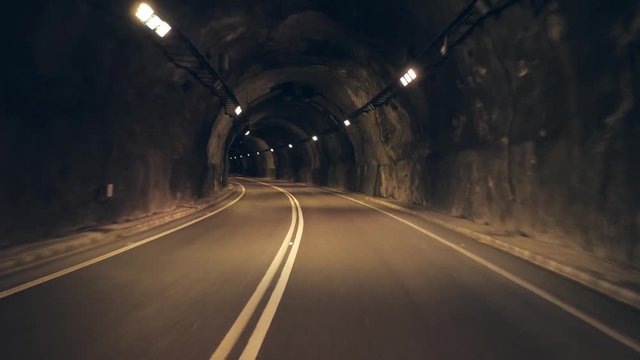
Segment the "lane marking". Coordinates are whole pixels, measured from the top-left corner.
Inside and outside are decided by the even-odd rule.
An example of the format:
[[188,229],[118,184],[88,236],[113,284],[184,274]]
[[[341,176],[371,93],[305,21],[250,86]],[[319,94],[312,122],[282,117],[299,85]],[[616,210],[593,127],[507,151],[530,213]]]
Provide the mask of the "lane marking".
[[301,206],[295,197],[291,195],[297,206],[298,215],[299,221],[295,240],[281,274],[279,279],[263,312],[245,348],[240,357],[241,360],[252,360],[256,358],[266,336],[268,330],[272,322],[280,302],[282,298],[291,273],[300,244],[304,226],[303,216]]
[[288,231],[279,249],[269,267],[252,295],[223,339],[209,359],[214,360],[221,360],[226,359],[250,320],[268,288],[281,264],[288,247],[287,245],[293,236],[298,214],[296,210],[296,204],[291,196],[285,191],[274,186],[273,187],[284,193],[290,201],[291,207],[291,223]]
[[321,189],[335,195],[363,205],[384,214],[401,222],[449,247],[466,256],[489,269],[540,297],[557,306],[563,310],[586,323],[615,340],[640,353],[640,343],[634,339],[623,334],[591,316],[577,309],[549,293],[495,265],[450,242],[447,240],[411,222],[386,211],[347,196],[332,191]]
[[14,287],[0,292],[0,299],[7,297],[36,286],[55,279],[81,269],[97,263],[152,241],[182,229],[208,218],[226,209],[236,203],[244,196],[246,191],[244,186],[236,182],[241,188],[241,192],[239,196],[232,201],[220,208],[210,213],[166,231],[160,233],[108,253],[81,263],[33,280]]

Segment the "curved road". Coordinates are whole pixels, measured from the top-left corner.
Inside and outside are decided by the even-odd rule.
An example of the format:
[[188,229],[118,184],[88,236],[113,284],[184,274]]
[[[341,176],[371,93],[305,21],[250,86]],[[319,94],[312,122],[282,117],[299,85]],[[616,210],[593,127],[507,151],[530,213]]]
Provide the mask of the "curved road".
[[0,320],[1,358],[6,359],[323,359],[640,359],[640,313],[554,274],[452,232],[404,214],[371,205],[358,196],[336,194],[315,187],[264,180],[237,179],[237,201],[188,219],[107,247],[91,250],[0,280]]

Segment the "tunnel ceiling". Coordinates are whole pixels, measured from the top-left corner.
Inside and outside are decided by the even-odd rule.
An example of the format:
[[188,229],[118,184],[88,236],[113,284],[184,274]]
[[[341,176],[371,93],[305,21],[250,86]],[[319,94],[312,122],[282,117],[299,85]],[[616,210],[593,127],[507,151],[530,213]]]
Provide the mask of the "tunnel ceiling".
[[[396,73],[407,65],[408,58],[432,38],[439,23],[432,21],[446,11],[450,11],[452,15],[464,5],[447,2],[430,4],[430,8],[416,16],[416,7],[424,7],[420,3],[375,1],[363,5],[356,1],[335,2],[317,1],[286,1],[277,3],[267,2],[222,2],[205,6],[198,2],[186,3],[172,3],[173,13],[189,15],[174,16],[178,26],[182,27],[179,17],[189,18],[185,31],[213,63],[217,62],[219,53],[223,53],[229,56],[229,69],[224,74],[247,111],[235,124],[221,125],[213,131],[210,144],[210,157],[219,163],[235,138],[249,128],[259,127],[259,121],[276,118],[291,121],[291,125],[280,122],[281,127],[293,127],[282,131],[288,134],[298,134],[291,141],[296,141],[336,130],[349,113],[362,105],[394,79]],[[357,157],[380,157],[395,156],[392,151],[386,151],[379,146],[379,129],[369,124],[362,131],[356,128],[349,132],[342,131],[332,143],[321,149],[331,151],[325,157],[350,158],[353,163]],[[272,133],[262,132],[270,146],[281,145],[282,137],[274,138]],[[218,123],[231,120],[220,117]],[[449,19],[441,19],[443,25]]]

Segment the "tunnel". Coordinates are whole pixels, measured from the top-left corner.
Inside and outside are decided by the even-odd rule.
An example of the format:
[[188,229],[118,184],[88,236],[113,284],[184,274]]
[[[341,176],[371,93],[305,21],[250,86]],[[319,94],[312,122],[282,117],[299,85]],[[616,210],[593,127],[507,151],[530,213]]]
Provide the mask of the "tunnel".
[[[526,243],[561,256],[567,248],[621,269],[618,273],[636,280],[640,265],[640,9],[638,1],[570,0],[373,0],[369,1],[273,0],[155,0],[146,2],[170,29],[142,23],[136,16],[140,2],[117,0],[30,1],[6,3],[0,113],[0,253],[36,247],[47,241],[93,229],[120,229],[135,221],[194,207],[245,182],[256,181],[329,191],[392,203],[414,214],[427,210],[444,223],[459,221],[499,239],[504,249]],[[171,54],[169,43],[177,35],[203,71],[220,80],[214,89],[183,60]],[[268,216],[258,212],[249,219]]]

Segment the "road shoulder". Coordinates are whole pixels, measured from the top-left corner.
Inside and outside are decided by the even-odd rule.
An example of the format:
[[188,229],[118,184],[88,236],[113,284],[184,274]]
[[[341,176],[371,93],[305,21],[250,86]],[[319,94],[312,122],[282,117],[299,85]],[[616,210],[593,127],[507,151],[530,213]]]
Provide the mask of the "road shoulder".
[[323,188],[330,191],[348,195],[365,202],[378,205],[410,215],[415,216],[429,223],[448,229],[472,239],[495,248],[574,281],[634,308],[640,311],[640,271],[626,268],[571,247],[553,244],[536,239],[519,236],[499,235],[492,235],[500,232],[492,227],[474,223],[468,220],[417,207],[411,207],[400,202],[366,195],[358,193],[345,192],[330,188]]
[[99,226],[72,233],[67,236],[50,239],[46,239],[30,244],[8,248],[0,252],[0,277],[9,276],[15,273],[37,267],[51,261],[92,249],[136,235],[146,231],[150,231],[172,222],[179,222],[199,213],[209,210],[227,201],[240,191],[237,187],[230,186],[209,197],[185,206],[180,206],[170,211],[150,215],[142,218]]

